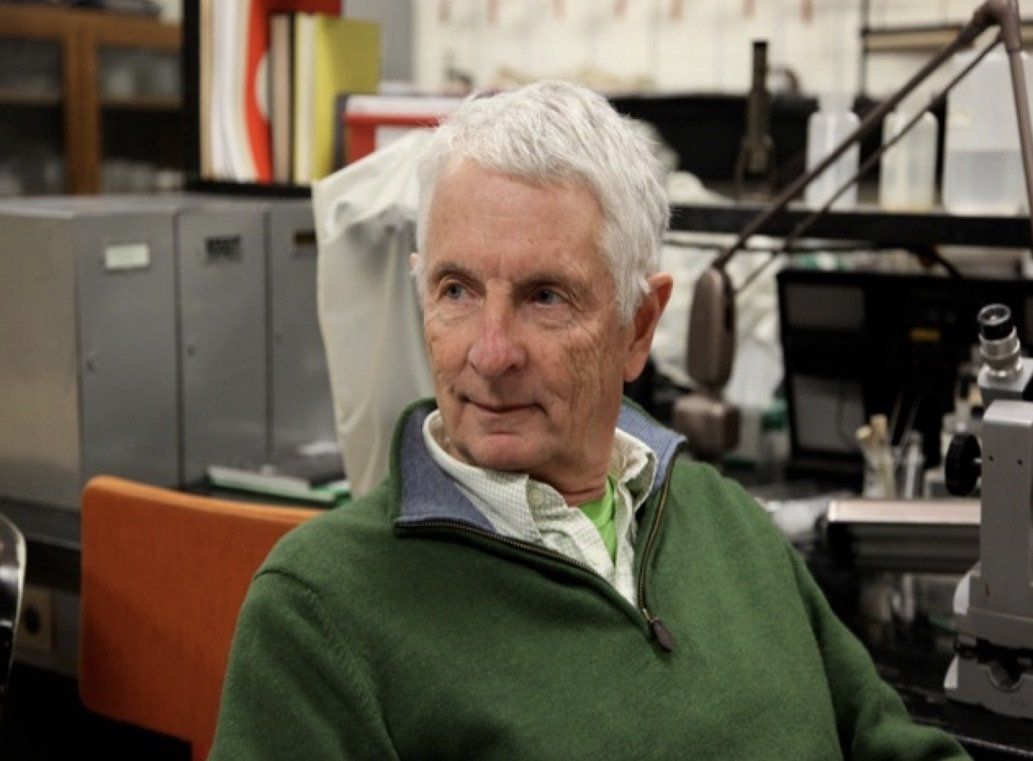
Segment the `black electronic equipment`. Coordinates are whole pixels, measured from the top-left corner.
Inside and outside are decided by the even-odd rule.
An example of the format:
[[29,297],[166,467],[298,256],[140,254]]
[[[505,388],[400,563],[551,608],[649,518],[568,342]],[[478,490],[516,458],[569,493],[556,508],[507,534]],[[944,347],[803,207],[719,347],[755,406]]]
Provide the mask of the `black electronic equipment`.
[[943,416],[953,410],[960,369],[968,363],[978,342],[976,315],[986,303],[1003,303],[1011,309],[1021,344],[1028,351],[1033,341],[1033,282],[1019,279],[949,278],[940,276],[805,270],[788,267],[778,275],[779,314],[791,439],[790,471],[796,475],[837,477],[860,485],[863,463],[854,432],[874,414],[883,413],[890,419],[894,444],[911,429],[922,433],[926,466],[940,463],[940,435]]

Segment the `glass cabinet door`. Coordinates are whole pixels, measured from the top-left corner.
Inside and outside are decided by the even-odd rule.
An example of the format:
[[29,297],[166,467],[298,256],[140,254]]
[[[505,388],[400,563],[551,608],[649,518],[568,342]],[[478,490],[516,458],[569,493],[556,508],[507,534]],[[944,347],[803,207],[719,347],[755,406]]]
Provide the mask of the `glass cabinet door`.
[[141,192],[179,189],[183,181],[181,166],[182,94],[179,50],[104,45],[98,51],[97,82],[101,111],[101,164],[100,188],[102,192]]
[[62,45],[60,39],[41,39],[7,36],[0,33],[0,197],[28,194],[59,194],[67,191],[67,158],[65,150],[65,107],[63,97],[63,76]]

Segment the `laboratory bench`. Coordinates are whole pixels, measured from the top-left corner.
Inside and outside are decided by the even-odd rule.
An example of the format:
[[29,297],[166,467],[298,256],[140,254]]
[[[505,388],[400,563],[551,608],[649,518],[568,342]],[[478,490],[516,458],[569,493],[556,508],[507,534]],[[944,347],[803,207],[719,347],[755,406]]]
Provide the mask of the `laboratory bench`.
[[881,677],[898,692],[911,716],[918,723],[940,728],[954,736],[975,759],[1033,759],[1033,722],[995,714],[982,708],[947,700],[944,694],[943,681],[953,655],[952,638],[927,617],[920,615],[910,622],[884,622],[877,624],[860,619],[858,602],[862,587],[855,572],[828,568],[826,557],[817,558],[812,554],[808,558],[811,569],[837,614],[865,644]]
[[[942,685],[953,655],[953,634],[947,621],[955,584],[961,577],[948,574],[926,575],[858,567],[838,548],[829,545],[827,532],[822,529],[806,540],[794,542],[836,614],[861,641],[869,652],[881,677],[897,691],[915,722],[944,729],[957,739],[975,759],[1033,759],[1033,722],[992,713],[985,709],[947,700]],[[887,604],[889,594],[899,594],[907,580],[919,584],[926,578],[931,592],[915,595],[901,607],[915,606],[902,615]]]
[[940,728],[952,734],[976,759],[1033,759],[1033,725],[1030,721],[992,714],[984,709],[946,700],[943,693],[943,679],[952,655],[935,648],[921,637],[908,638],[902,634],[895,642],[869,648],[881,677],[898,691],[914,721]]
[[[942,686],[953,654],[953,637],[948,618],[955,585],[968,561],[958,565],[966,553],[946,554],[938,562],[947,563],[937,574],[908,573],[857,554],[857,546],[846,545],[840,532],[828,532],[824,515],[816,520],[813,532],[796,532],[788,538],[803,557],[835,613],[865,645],[881,677],[899,693],[911,717],[918,723],[938,727],[952,734],[975,759],[1033,759],[1033,722],[994,714],[982,708],[947,700]],[[842,479],[816,477],[798,478],[784,471],[773,474],[738,461],[721,466],[722,474],[737,481],[770,510],[848,497],[852,490]],[[908,612],[902,617],[899,610],[891,610],[889,595],[898,595],[908,581],[926,588],[912,589]],[[974,560],[978,555],[978,533],[960,537]]]

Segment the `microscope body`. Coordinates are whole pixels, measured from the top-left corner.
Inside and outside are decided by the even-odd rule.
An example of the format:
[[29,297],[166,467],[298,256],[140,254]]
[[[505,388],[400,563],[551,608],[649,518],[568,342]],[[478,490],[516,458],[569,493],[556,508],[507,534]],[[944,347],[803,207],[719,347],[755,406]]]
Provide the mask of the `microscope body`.
[[[978,381],[986,411],[983,420],[980,468],[982,477],[980,541],[980,560],[960,581],[953,600],[957,627],[956,652],[945,679],[945,692],[951,699],[982,706],[1000,714],[1033,719],[1033,360],[1023,358],[1008,314],[1009,338],[980,337],[984,362]],[[983,315],[991,306],[980,312],[981,330]]]

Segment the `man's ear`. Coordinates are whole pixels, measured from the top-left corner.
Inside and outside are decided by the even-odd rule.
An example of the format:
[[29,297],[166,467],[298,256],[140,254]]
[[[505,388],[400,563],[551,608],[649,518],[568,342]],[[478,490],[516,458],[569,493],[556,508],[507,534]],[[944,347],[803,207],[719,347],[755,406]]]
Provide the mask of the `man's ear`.
[[642,300],[633,317],[631,327],[632,331],[625,356],[624,375],[625,382],[631,382],[640,375],[648,358],[656,327],[673,291],[673,277],[667,273],[657,273],[647,278],[649,292]]

